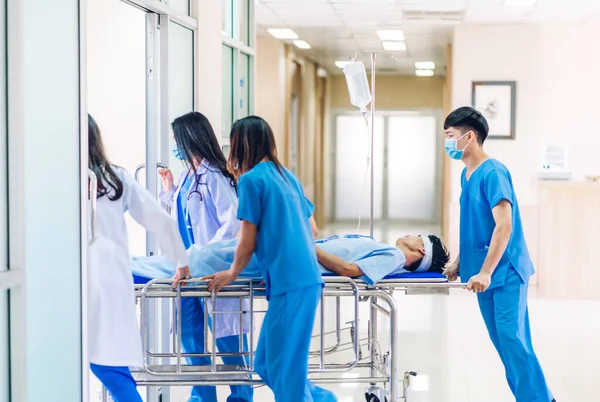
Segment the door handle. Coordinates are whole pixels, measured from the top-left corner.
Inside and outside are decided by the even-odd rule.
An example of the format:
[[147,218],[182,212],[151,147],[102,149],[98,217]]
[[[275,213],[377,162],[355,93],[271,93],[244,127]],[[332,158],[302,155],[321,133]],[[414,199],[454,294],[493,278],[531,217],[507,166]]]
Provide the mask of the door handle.
[[[141,170],[145,169],[146,167],[146,163],[142,163],[136,167],[134,175],[136,181],[139,181],[139,177]],[[157,165],[157,169],[169,169],[169,168],[166,164],[159,162],[155,165]]]

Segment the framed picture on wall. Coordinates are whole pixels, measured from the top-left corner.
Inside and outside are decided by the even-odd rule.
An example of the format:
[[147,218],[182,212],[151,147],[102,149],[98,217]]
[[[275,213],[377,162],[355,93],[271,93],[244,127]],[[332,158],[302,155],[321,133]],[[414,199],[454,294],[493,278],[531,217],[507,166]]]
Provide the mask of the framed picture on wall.
[[516,90],[516,81],[477,81],[472,83],[472,106],[483,114],[487,120],[489,125],[488,139],[515,139],[515,133]]

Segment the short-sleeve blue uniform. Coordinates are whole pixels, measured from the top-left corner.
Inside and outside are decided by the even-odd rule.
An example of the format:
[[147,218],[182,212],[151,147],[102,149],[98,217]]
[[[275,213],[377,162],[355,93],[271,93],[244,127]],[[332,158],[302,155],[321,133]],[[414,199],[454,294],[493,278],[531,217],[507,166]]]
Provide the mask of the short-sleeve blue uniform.
[[255,256],[266,284],[269,303],[262,326],[256,352],[255,369],[265,384],[271,388],[277,402],[337,401],[336,397],[330,392],[315,386],[308,381],[308,357],[316,311],[321,295],[323,283],[316,256],[309,220],[313,212],[313,207],[305,197],[299,180],[288,170],[271,162],[261,162],[240,177],[238,184],[239,205],[238,210],[238,219],[247,221],[257,226],[257,238]]
[[495,225],[492,210],[504,199],[512,205],[512,232],[507,248],[493,274],[491,285],[487,291],[478,294],[479,306],[491,339],[505,367],[508,384],[515,397],[517,402],[549,402],[554,399],[547,386],[543,371],[533,349],[530,330],[527,302],[528,282],[534,270],[526,244],[518,204],[510,174],[506,166],[494,159],[488,159],[479,166],[467,181],[465,168],[461,176],[462,190],[460,201],[460,274],[462,282],[467,282],[473,276],[479,273],[487,255]]
[[495,224],[491,210],[503,200],[508,201],[512,206],[512,234],[505,252],[494,272],[491,287],[492,289],[504,285],[509,265],[515,269],[523,281],[527,282],[534,272],[524,235],[519,208],[510,173],[504,165],[495,159],[488,159],[479,166],[472,174],[468,181],[466,177],[466,168],[462,173],[461,181],[462,189],[460,200],[460,270],[462,280],[466,282],[473,276],[479,273],[487,254]]
[[309,221],[314,207],[307,200],[298,179],[284,167],[280,167],[281,173],[272,162],[263,162],[256,165],[253,169],[241,176],[238,185],[239,204],[237,218],[254,224],[258,229],[258,235],[255,254],[260,265],[262,275],[265,280],[269,296],[278,295],[307,286],[323,283],[317,262],[316,253]]

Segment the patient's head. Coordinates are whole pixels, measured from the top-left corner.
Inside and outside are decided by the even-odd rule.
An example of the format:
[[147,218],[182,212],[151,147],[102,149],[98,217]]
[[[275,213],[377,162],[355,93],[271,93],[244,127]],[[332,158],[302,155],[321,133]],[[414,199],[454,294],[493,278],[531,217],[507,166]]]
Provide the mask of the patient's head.
[[405,269],[412,272],[418,271],[421,272],[443,272],[445,265],[449,262],[450,256],[445,246],[439,237],[433,235],[423,236],[416,236],[409,235],[399,238],[396,242],[396,246],[404,253],[406,260]]

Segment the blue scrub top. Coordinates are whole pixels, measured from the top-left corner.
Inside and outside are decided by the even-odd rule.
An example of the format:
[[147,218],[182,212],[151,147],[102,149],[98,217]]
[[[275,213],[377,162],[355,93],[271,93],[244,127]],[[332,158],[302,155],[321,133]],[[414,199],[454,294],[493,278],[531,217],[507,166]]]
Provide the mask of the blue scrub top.
[[261,162],[240,177],[238,185],[239,204],[237,217],[241,220],[245,220],[255,225],[258,229],[255,255],[260,265],[261,272],[267,287],[267,295],[279,295],[311,285],[323,283],[317,261],[309,219],[313,213],[314,206],[305,198],[302,187],[298,179],[284,167],[280,166],[281,174],[273,162]]
[[496,288],[504,285],[509,266],[513,266],[523,281],[527,282],[534,272],[534,268],[530,257],[524,235],[519,208],[510,173],[505,165],[495,159],[490,159],[483,162],[472,174],[468,181],[466,177],[466,168],[462,171],[461,182],[462,190],[460,198],[460,274],[462,282],[467,282],[473,276],[479,273],[486,257],[495,225],[492,210],[502,200],[506,200],[512,204],[512,234],[506,250],[493,274],[490,289]]
[[177,219],[179,232],[186,248],[187,249],[191,247],[194,243],[193,231],[189,222],[186,221],[186,213],[188,206],[188,197],[192,183],[193,183],[194,177],[190,177],[187,173],[183,181],[176,201],[178,205],[177,212],[178,210]]

